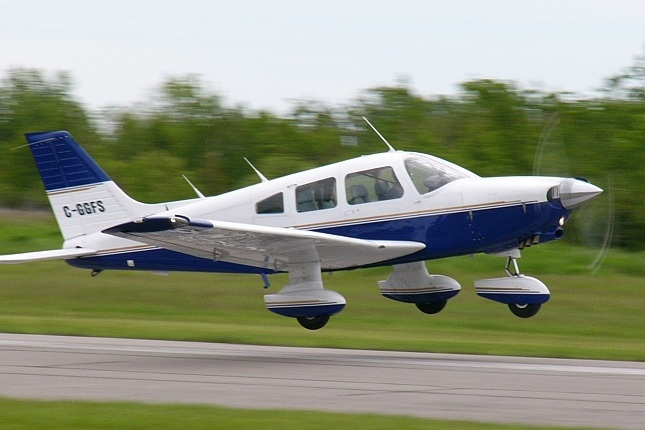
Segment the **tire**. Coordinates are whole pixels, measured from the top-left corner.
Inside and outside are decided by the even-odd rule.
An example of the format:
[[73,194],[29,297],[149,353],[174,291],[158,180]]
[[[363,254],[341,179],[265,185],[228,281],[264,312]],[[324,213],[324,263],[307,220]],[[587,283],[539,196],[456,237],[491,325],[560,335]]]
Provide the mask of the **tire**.
[[297,320],[301,326],[309,330],[318,330],[324,327],[330,319],[330,315],[320,315],[322,316],[308,317],[297,317]]
[[415,303],[416,307],[422,312],[426,314],[435,314],[443,310],[447,303],[447,299],[442,301],[435,302],[429,303]]
[[528,318],[532,317],[537,314],[541,307],[541,304],[537,303],[532,304],[508,304],[509,308],[514,315],[521,318]]

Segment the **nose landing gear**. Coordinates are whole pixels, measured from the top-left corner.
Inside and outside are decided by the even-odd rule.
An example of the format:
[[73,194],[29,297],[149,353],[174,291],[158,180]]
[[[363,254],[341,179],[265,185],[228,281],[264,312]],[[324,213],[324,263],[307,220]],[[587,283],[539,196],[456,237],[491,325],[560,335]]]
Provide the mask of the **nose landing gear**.
[[517,261],[516,256],[508,256],[504,270],[508,276],[501,278],[494,278],[478,280],[475,281],[475,288],[479,296],[502,303],[507,304],[512,313],[521,318],[529,318],[535,315],[540,309],[542,304],[549,300],[550,293],[547,287],[538,279],[521,274]]

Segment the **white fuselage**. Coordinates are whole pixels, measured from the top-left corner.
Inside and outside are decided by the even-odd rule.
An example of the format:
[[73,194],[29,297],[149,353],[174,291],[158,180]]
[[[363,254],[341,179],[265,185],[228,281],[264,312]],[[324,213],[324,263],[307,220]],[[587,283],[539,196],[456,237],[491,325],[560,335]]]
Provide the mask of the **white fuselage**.
[[[569,213],[568,209],[547,202],[547,192],[562,183],[563,178],[547,177],[510,177],[482,178],[454,164],[427,155],[397,151],[366,156],[290,175],[212,197],[143,207],[150,213],[137,213],[134,217],[179,215],[193,219],[205,219],[268,226],[312,230],[358,238],[418,241],[426,244],[427,250],[414,257],[418,260],[481,252],[500,252],[517,247],[518,243],[530,236],[547,235],[560,226]],[[133,241],[98,233],[67,240],[66,247],[92,247],[107,256],[130,250],[150,250]],[[396,192],[387,195],[378,193],[384,188],[398,187]],[[422,176],[435,176],[435,181]],[[140,270],[148,266],[136,265]]]

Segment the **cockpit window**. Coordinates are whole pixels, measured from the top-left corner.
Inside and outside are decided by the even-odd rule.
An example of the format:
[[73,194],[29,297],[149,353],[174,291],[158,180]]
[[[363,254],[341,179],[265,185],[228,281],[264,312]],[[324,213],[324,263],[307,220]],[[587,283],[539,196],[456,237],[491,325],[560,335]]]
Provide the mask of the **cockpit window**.
[[352,173],[346,176],[345,182],[347,201],[351,205],[387,200],[397,199],[403,197],[403,189],[395,174],[393,168],[388,166]]
[[419,157],[412,157],[405,160],[405,167],[416,188],[421,195],[435,190],[455,180],[468,177],[467,172],[462,172],[448,164],[445,164],[431,158]]

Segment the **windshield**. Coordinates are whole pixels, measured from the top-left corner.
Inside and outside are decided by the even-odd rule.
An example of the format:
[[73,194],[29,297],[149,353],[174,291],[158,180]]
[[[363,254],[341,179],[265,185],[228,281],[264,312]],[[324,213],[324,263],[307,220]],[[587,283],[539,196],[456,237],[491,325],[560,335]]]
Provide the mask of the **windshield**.
[[475,175],[468,171],[445,161],[429,157],[415,156],[405,159],[405,165],[407,172],[419,193],[424,194],[435,190],[450,182],[463,178],[470,177]]

